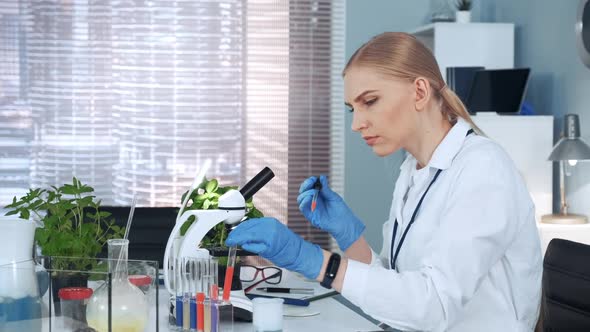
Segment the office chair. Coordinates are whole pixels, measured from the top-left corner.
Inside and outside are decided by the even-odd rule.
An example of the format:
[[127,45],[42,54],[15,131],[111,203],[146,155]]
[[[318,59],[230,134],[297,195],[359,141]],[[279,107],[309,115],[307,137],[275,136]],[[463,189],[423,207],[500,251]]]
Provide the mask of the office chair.
[[590,331],[590,245],[583,244],[561,239],[553,239],[549,244],[544,259],[544,266],[542,282],[543,295],[542,300],[542,319],[543,331],[549,332],[558,331]]

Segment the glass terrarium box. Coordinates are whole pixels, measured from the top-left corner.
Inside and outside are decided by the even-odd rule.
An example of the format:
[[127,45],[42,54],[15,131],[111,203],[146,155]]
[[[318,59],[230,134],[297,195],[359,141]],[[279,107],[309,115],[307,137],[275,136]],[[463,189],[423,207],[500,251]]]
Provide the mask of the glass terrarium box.
[[109,240],[109,259],[88,259],[80,258],[43,256],[31,261],[0,266],[0,331],[63,331],[88,332],[127,331],[131,332],[158,331],[159,324],[157,311],[159,302],[158,281],[158,261],[127,260],[127,240]]

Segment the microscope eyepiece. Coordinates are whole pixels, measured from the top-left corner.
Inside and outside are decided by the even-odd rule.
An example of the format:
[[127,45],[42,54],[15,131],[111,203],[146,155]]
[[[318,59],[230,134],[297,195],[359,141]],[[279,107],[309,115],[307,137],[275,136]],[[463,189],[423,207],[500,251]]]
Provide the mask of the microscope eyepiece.
[[247,183],[240,189],[240,192],[246,201],[248,200],[265,185],[274,177],[274,173],[272,171],[269,167],[266,167],[256,175]]

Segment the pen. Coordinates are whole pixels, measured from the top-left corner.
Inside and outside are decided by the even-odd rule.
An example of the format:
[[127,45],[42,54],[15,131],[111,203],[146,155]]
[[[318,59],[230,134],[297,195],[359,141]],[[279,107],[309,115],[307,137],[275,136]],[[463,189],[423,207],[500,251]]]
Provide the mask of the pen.
[[311,302],[329,297],[331,297],[339,294],[339,293],[335,291],[331,291],[323,294],[307,297],[302,298],[306,300],[310,302]]
[[314,184],[313,188],[317,190],[314,194],[312,200],[311,207],[311,209],[312,213],[315,209],[317,204],[317,199],[320,189],[321,191],[322,185],[319,178],[318,178]]
[[293,293],[302,294],[313,294],[314,290],[310,288],[291,288],[271,287],[266,287],[262,288],[258,288],[255,290],[264,291],[270,293],[290,293],[295,294]]

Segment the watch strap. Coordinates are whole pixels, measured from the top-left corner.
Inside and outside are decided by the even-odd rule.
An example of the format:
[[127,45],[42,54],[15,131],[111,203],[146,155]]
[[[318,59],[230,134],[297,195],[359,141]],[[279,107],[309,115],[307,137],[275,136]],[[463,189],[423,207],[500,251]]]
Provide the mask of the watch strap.
[[330,289],[332,288],[332,284],[335,278],[339,268],[341,260],[341,256],[340,255],[336,253],[332,253],[328,261],[324,277],[320,285],[326,288]]

